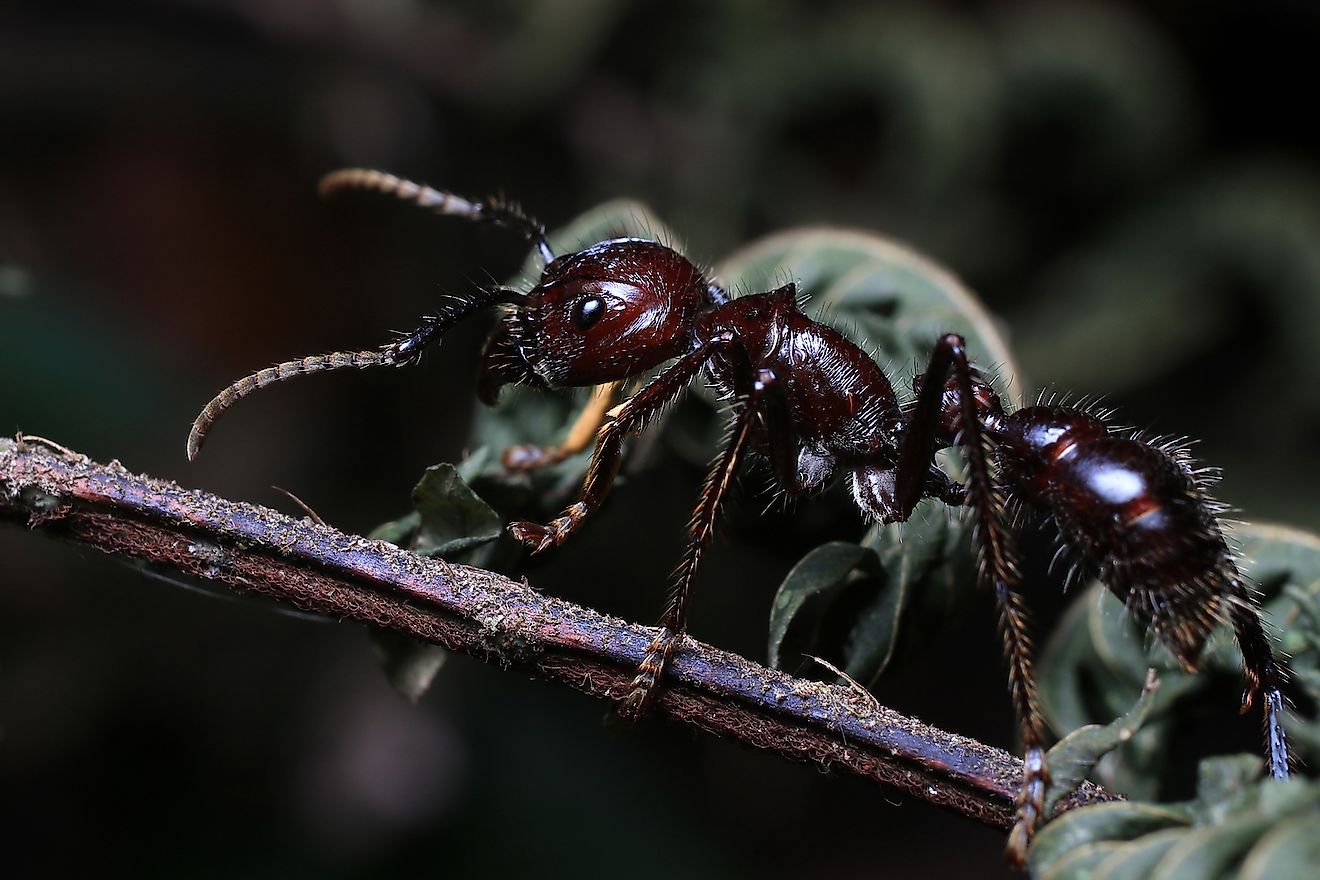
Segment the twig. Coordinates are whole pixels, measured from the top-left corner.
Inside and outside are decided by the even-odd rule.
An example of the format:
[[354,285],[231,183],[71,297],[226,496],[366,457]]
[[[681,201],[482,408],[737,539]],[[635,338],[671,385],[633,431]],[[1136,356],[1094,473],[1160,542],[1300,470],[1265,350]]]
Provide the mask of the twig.
[[[419,557],[385,542],[344,534],[329,527],[131,473],[118,464],[100,465],[83,456],[0,438],[0,518],[115,555],[131,557],[282,600],[304,609],[381,626],[507,667],[519,667],[599,698],[620,699],[626,692],[654,632],[551,597],[491,572]],[[796,760],[846,770],[996,827],[1009,828],[1022,763],[1001,750],[924,725],[845,688],[792,677],[690,639],[676,652],[671,678],[655,705],[654,714]],[[1088,782],[1059,809],[1115,798]]]

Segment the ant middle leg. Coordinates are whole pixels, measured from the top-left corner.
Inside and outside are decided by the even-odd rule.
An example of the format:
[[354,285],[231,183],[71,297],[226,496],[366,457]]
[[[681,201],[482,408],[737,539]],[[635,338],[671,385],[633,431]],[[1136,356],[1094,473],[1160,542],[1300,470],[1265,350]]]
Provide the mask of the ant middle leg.
[[767,400],[780,397],[777,379],[772,371],[761,370],[742,398],[725,447],[715,461],[704,484],[689,526],[687,546],[674,578],[658,633],[649,646],[628,694],[619,708],[620,716],[635,720],[645,714],[660,688],[659,683],[686,628],[692,585],[702,557],[711,542],[718,516],[763,405]]
[[616,381],[595,386],[588,402],[574,421],[565,439],[559,445],[545,446],[526,444],[512,446],[506,449],[501,457],[505,468],[512,471],[526,472],[554,465],[585,450],[591,443],[606,422],[609,411],[614,407],[623,383]]

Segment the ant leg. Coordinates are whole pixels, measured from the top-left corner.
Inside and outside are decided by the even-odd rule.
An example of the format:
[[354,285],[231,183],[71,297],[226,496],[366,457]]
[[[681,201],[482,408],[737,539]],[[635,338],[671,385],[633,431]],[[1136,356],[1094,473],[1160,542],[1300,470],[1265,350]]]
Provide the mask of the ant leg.
[[514,471],[529,471],[553,465],[581,452],[589,446],[604,424],[610,409],[614,406],[623,383],[617,381],[599,385],[594,388],[590,399],[570,428],[568,435],[563,442],[555,446],[519,445],[508,448],[503,452],[502,461],[505,468]]
[[626,402],[614,420],[607,423],[598,433],[596,448],[587,471],[580,500],[562,511],[561,515],[546,525],[527,522],[510,523],[509,531],[536,554],[562,544],[573,531],[602,504],[611,487],[621,461],[623,440],[629,435],[638,431],[682,392],[714,353],[731,345],[731,336],[720,336],[706,342],[683,357]]
[[1009,668],[1009,687],[1020,725],[1024,749],[1024,780],[1017,799],[1016,821],[1009,838],[1006,858],[1021,867],[1034,832],[1041,819],[1049,776],[1044,756],[1044,726],[1032,669],[1032,643],[1027,631],[1027,609],[1019,591],[1021,579],[1016,552],[1005,518],[1003,495],[991,477],[989,439],[978,417],[972,381],[973,377],[962,336],[947,334],[937,342],[921,385],[920,394],[900,450],[895,495],[903,520],[924,494],[935,444],[942,399],[948,375],[952,370],[960,398],[960,441],[967,463],[966,503],[974,510],[979,578],[993,589],[999,611],[999,627]]
[[395,197],[442,214],[487,221],[518,232],[535,244],[547,264],[555,258],[547,240],[544,226],[515,204],[501,198],[489,198],[481,202],[474,202],[450,192],[442,191],[377,170],[357,168],[335,170],[323,176],[318,185],[318,192],[324,198],[341,191],[353,189],[374,191]]
[[716,459],[704,484],[689,526],[687,546],[674,578],[658,634],[649,646],[628,694],[618,710],[624,718],[635,719],[645,714],[658,690],[658,684],[668,665],[675,647],[685,632],[692,586],[701,558],[711,541],[717,517],[747,445],[763,395],[778,382],[772,371],[761,370],[750,394],[745,398],[735,419],[724,449]]
[[1248,683],[1243,695],[1242,712],[1248,711],[1258,695],[1263,695],[1264,724],[1269,770],[1274,778],[1288,778],[1290,771],[1290,759],[1286,735],[1282,723],[1284,704],[1281,688],[1286,679],[1286,673],[1275,660],[1255,602],[1239,579],[1234,577],[1228,600],[1230,616],[1244,664],[1244,669]]
[[424,318],[421,326],[391,343],[374,350],[344,351],[313,355],[283,362],[248,375],[232,383],[207,403],[192,425],[187,442],[187,456],[190,461],[195,460],[209,432],[222,414],[240,400],[261,388],[302,375],[349,368],[362,369],[379,366],[406,366],[417,362],[426,348],[433,344],[456,322],[494,304],[517,302],[525,295],[502,288],[483,288],[469,294],[448,298],[437,315]]
[[[927,369],[921,380],[917,401],[911,413],[901,444],[898,463],[894,499],[898,521],[906,521],[918,502],[927,494],[926,489],[935,451],[946,380],[954,362],[954,351],[962,345],[962,337],[950,334],[942,338],[933,350]],[[958,340],[958,346],[954,345],[951,340]]]

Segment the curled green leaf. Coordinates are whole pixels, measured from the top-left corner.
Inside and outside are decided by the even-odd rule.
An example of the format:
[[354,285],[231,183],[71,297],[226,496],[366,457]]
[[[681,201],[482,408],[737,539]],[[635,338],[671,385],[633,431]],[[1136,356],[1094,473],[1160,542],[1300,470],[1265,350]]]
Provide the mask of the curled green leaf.
[[[1068,876],[1092,880],[1189,880],[1193,878],[1276,877],[1309,877],[1314,874],[1315,833],[1320,827],[1320,783],[1300,777],[1283,780],[1262,777],[1262,761],[1253,755],[1228,755],[1204,760],[1201,765],[1197,799],[1166,805],[1132,802],[1083,807],[1063,815],[1042,829],[1027,857],[1034,878]],[[1105,843],[1112,844],[1101,859],[1089,856]]]
[[[1121,603],[1102,585],[1096,582],[1079,596],[1053,635],[1042,657],[1041,697],[1048,720],[1058,731],[1104,720],[1134,701],[1147,667],[1159,668],[1163,683],[1142,729],[1102,765],[1102,783],[1141,797],[1155,796],[1169,764],[1184,748],[1171,737],[1188,729],[1172,720],[1209,708],[1236,704],[1241,686],[1241,661],[1231,629],[1222,625],[1212,634],[1195,675],[1184,672],[1157,643],[1135,625]],[[1320,556],[1320,537],[1294,529],[1268,525],[1239,525],[1230,535],[1240,549],[1243,571],[1259,591],[1266,619],[1281,654],[1287,654],[1296,685],[1313,700],[1320,700]],[[1284,718],[1295,752],[1312,765],[1320,758],[1320,722],[1291,712]]]
[[864,568],[874,571],[876,559],[874,551],[858,545],[845,542],[831,542],[814,549],[795,565],[781,584],[772,603],[768,644],[768,663],[778,669],[781,663],[781,650],[790,626],[807,603],[818,597],[827,596],[845,586],[854,572]]
[[466,484],[453,464],[443,463],[428,468],[413,491],[413,501],[420,518],[418,530],[413,539],[413,551],[426,556],[445,556],[495,540],[502,532],[503,524],[498,514]]
[[1078,846],[1054,862],[1046,872],[1041,876],[1041,880],[1085,880],[1090,877],[1095,869],[1124,844],[1113,841],[1099,841]]
[[872,682],[884,672],[894,657],[905,615],[916,604],[937,614],[951,606],[973,579],[974,569],[967,541],[968,524],[945,505],[932,501],[925,501],[917,505],[907,523],[874,526],[863,540],[863,545],[876,551],[883,577],[880,589],[858,615],[845,642],[844,653],[847,673],[859,681]]
[[444,648],[420,641],[383,628],[372,628],[371,637],[377,650],[382,667],[390,684],[410,702],[416,704],[430,687],[448,655]]
[[1153,869],[1171,848],[1181,841],[1190,832],[1188,828],[1179,827],[1149,833],[1131,841],[1116,846],[1107,857],[1094,867],[1087,880],[1146,880]]
[[412,492],[414,511],[397,520],[383,524],[371,532],[371,537],[387,541],[426,556],[451,556],[493,541],[502,534],[503,522],[500,516],[471,488],[454,465],[443,463],[428,468]]
[[1181,812],[1157,805],[1122,802],[1112,802],[1074,810],[1050,822],[1038,834],[1028,853],[1028,864],[1034,877],[1044,876],[1051,866],[1076,848],[1104,841],[1123,841],[1151,832],[1188,824],[1187,817]]
[[1320,864],[1320,815],[1303,815],[1281,823],[1264,835],[1243,862],[1238,875],[1239,880],[1269,880],[1273,878],[1302,877],[1315,872]]
[[1073,731],[1048,751],[1047,758],[1051,779],[1046,795],[1044,813],[1050,815],[1059,799],[1071,792],[1085,779],[1100,758],[1131,738],[1147,717],[1160,682],[1152,668],[1148,673],[1142,692],[1135,705],[1125,714],[1106,725],[1087,725]]

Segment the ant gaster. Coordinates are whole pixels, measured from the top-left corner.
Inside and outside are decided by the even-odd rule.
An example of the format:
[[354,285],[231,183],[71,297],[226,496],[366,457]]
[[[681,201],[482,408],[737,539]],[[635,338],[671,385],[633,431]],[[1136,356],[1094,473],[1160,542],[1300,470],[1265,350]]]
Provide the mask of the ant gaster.
[[[741,459],[751,450],[768,460],[775,482],[791,496],[813,493],[841,475],[863,515],[879,523],[905,522],[923,497],[973,509],[980,578],[994,592],[1025,753],[1025,771],[1007,854],[1019,864],[1041,816],[1049,776],[1017,557],[1004,503],[1009,495],[1053,517],[1066,548],[1111,589],[1186,669],[1192,669],[1213,626],[1226,619],[1234,628],[1246,671],[1243,710],[1263,701],[1268,767],[1275,778],[1289,774],[1289,756],[1282,724],[1284,671],[1272,654],[1258,611],[1221,532],[1217,507],[1182,451],[1120,432],[1105,423],[1105,414],[1061,405],[1037,405],[1007,413],[996,394],[970,363],[963,337],[950,333],[937,340],[911,406],[902,406],[882,368],[842,334],[804,314],[792,282],[768,292],[731,298],[688,259],[662,243],[634,238],[606,240],[574,253],[555,256],[539,223],[505,201],[474,202],[377,171],[347,168],[322,179],[322,195],[349,189],[375,190],[432,210],[512,228],[533,243],[546,263],[539,282],[527,293],[492,286],[454,299],[411,333],[377,350],[316,355],[266,368],[235,382],[209,402],[194,424],[186,447],[191,460],[220,413],[257,387],[327,369],[412,365],[453,323],[495,304],[505,308],[482,353],[478,396],[491,404],[506,383],[555,388],[613,384],[670,363],[600,428],[579,500],[548,524],[514,522],[509,531],[536,554],[561,544],[602,505],[620,466],[623,442],[675,400],[702,371],[732,404],[731,431],[701,490],[661,623],[619,711],[636,718],[655,698],[668,663],[686,628],[692,583]],[[955,484],[932,461],[937,449],[957,445],[966,458],[966,486]],[[532,467],[564,457],[561,450],[535,454],[521,447],[505,454],[510,467]]]

